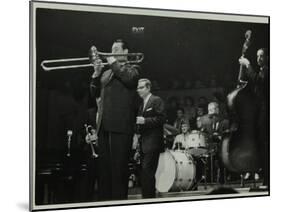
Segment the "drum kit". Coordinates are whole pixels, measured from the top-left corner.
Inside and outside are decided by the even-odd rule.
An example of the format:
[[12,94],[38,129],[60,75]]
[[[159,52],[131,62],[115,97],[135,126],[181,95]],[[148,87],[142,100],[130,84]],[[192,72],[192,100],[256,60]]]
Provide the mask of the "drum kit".
[[[179,148],[174,150],[168,149],[164,152],[160,154],[157,170],[155,175],[156,181],[156,188],[158,192],[184,191],[193,190],[197,187],[200,182],[204,180],[205,183],[204,186],[206,190],[207,177],[206,175],[207,163],[207,159],[210,158],[211,174],[211,183],[213,180],[213,157],[217,152],[218,146],[216,143],[212,143],[208,142],[208,136],[203,132],[194,130],[189,133],[187,137],[187,146],[184,150]],[[203,169],[202,174],[201,179],[198,179],[199,172],[202,171],[197,169]],[[199,167],[198,163],[203,163],[203,167]]]

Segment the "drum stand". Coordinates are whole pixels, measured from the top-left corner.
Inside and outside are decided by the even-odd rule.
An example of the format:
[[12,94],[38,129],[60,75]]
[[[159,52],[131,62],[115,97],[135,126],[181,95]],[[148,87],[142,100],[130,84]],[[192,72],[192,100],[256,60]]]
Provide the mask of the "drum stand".
[[240,174],[240,185],[243,189],[245,187],[244,176],[243,174]]
[[[213,149],[214,150],[209,152],[209,155],[207,155],[208,158],[210,154],[210,182],[213,183],[220,183],[221,176],[223,173],[223,183],[224,185],[227,181],[226,171],[225,167],[222,167],[220,160],[218,157],[217,152],[218,147],[217,146]],[[215,170],[215,174],[214,172]]]
[[214,183],[214,163],[213,165],[214,159],[214,155],[215,154],[211,153],[210,160],[210,170],[211,174],[210,178],[211,178],[210,182],[213,183]]
[[200,159],[204,165],[203,169],[203,171],[204,169],[203,174],[200,181],[199,181],[200,183],[203,179],[204,181],[204,188],[206,191],[207,187],[207,161],[203,159],[203,157],[206,158],[209,156],[207,155],[203,155],[205,156],[200,157]]
[[203,156],[199,157],[199,160],[202,161],[203,165],[203,172],[202,176],[200,180],[196,180],[194,185],[192,189],[193,190],[194,190],[199,186],[197,185],[203,181],[204,181],[204,189],[207,190],[207,163],[206,159],[210,156],[206,155],[201,155]]

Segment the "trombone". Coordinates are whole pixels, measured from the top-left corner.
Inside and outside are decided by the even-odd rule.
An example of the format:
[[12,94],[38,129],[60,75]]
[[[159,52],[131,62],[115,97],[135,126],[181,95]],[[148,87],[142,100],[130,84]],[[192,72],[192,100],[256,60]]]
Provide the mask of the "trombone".
[[[130,58],[126,63],[137,64],[142,62],[144,58],[144,54],[142,53],[134,53],[118,54],[112,53],[98,52],[95,46],[92,46],[90,50],[90,57],[72,58],[60,59],[47,60],[43,60],[41,63],[41,67],[46,71],[58,70],[65,69],[70,69],[86,67],[93,67],[94,65],[95,59],[110,57],[126,56]],[[85,61],[84,64],[64,65],[51,66],[51,64],[56,63],[57,63],[78,62],[81,61]],[[102,65],[106,65],[109,63],[105,62],[104,62],[100,64]],[[92,55],[94,59],[93,61],[92,63],[90,58]],[[136,59],[131,59],[133,57]]]

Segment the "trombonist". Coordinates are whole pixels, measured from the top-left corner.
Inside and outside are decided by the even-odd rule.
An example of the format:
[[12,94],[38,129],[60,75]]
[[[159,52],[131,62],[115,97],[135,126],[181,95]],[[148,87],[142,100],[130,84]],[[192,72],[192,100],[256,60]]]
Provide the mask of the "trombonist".
[[[136,108],[135,104],[137,95],[136,94],[137,83],[139,78],[139,74],[140,66],[129,64],[127,56],[129,50],[126,42],[118,38],[112,45],[112,56],[106,57],[110,69],[104,71],[104,67],[96,52],[90,50],[90,58],[94,67],[94,72],[91,81],[91,92],[98,101],[98,109],[97,126],[99,153],[99,200],[110,200],[127,199],[128,193],[128,163],[130,150],[132,145],[132,141],[136,116]],[[114,54],[126,54],[121,56],[114,56]]]

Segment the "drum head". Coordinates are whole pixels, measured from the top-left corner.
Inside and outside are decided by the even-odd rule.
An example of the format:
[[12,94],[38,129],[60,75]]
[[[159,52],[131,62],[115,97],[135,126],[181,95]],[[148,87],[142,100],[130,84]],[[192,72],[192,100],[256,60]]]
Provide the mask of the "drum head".
[[202,148],[200,147],[198,148],[191,148],[187,149],[187,153],[188,153],[196,157],[202,156],[202,155],[206,154],[208,150],[207,149],[202,147]]
[[174,182],[176,175],[176,168],[175,161],[173,158],[172,154],[168,151],[165,152],[160,154],[158,164],[157,170],[155,175],[156,181],[156,185],[155,183],[156,189],[160,192],[168,192],[172,186]]
[[170,191],[185,191],[190,189],[194,183],[194,182],[196,175],[196,170],[195,165],[193,161],[193,157],[189,154],[187,152],[179,151],[171,151],[172,155],[173,155],[176,162],[176,177],[174,183],[171,188]]
[[188,145],[187,152],[190,154],[196,157],[200,156],[201,155],[206,153],[207,151],[206,137],[204,133],[197,131],[193,131],[188,135],[187,140],[187,147]]

